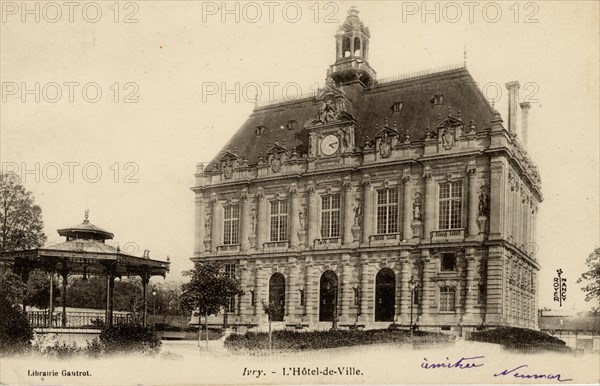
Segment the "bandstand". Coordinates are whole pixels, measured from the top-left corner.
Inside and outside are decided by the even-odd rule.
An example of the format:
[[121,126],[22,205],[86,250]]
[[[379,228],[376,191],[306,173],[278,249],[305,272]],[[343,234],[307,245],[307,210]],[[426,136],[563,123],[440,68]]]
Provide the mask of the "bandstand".
[[[50,277],[49,307],[47,311],[27,311],[28,319],[34,328],[92,328],[100,324],[111,326],[115,323],[141,322],[145,326],[147,322],[147,297],[149,280],[153,276],[165,276],[170,266],[169,258],[165,261],[149,259],[149,251],[145,251],[143,257],[138,257],[121,250],[119,246],[108,245],[106,241],[114,238],[113,234],[89,222],[89,213],[87,210],[83,222],[74,226],[58,230],[59,235],[66,237],[64,242],[35,249],[5,252],[0,255],[0,263],[11,268],[26,283],[31,272],[38,270],[48,273]],[[67,311],[67,293],[68,278],[81,275],[85,281],[90,276],[103,276],[107,279],[106,308],[105,313],[75,312]],[[115,278],[132,277],[140,276],[142,282],[143,314],[140,320],[128,314],[113,311]],[[55,313],[53,287],[55,274],[62,278],[61,313]],[[22,306],[26,311],[26,303]]]

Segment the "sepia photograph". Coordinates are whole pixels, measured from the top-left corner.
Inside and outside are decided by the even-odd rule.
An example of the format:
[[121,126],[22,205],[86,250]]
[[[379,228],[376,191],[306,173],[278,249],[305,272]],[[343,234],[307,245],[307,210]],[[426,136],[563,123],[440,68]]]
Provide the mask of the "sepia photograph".
[[522,384],[599,384],[600,375],[600,3],[594,1],[218,1],[184,0],[0,1],[0,383],[12,385],[89,385]]

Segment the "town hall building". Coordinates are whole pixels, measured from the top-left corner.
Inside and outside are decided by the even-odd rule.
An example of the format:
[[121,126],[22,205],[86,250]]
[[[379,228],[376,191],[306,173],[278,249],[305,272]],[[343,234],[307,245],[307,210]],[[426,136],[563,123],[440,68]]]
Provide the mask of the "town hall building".
[[[518,103],[519,82],[508,82],[509,106],[507,124],[483,95],[464,65],[379,81],[369,62],[370,33],[353,6],[335,36],[335,63],[328,68],[326,86],[311,96],[259,105],[211,163],[197,166],[195,187],[195,241],[193,262],[220,261],[228,275],[237,278],[245,294],[231,300],[225,311],[229,325],[253,327],[266,324],[264,305],[273,305],[272,319],[278,328],[311,329],[408,327],[459,334],[479,328],[502,326],[537,328],[537,276],[540,267],[535,247],[536,217],[542,199],[539,172],[526,151],[528,103]],[[522,125],[517,136],[517,109],[521,109]],[[225,315],[213,316],[215,324]]]

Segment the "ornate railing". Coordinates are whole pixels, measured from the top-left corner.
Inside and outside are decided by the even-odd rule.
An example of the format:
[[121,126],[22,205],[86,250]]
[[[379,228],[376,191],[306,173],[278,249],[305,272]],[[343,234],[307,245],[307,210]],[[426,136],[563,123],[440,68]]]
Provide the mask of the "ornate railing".
[[267,249],[268,248],[288,248],[289,246],[289,241],[276,241],[274,242],[267,242],[263,243],[263,248]]
[[[61,311],[54,311],[51,316],[50,311],[29,311],[26,313],[30,325],[34,328],[65,328],[88,329],[96,329],[103,328],[106,324],[106,312],[66,312],[66,322],[63,326],[63,315]],[[141,323],[141,316],[135,316],[131,314],[113,313],[113,325],[126,324]]]
[[369,241],[374,241],[393,240],[401,240],[402,238],[402,234],[400,233],[390,233],[386,234],[377,234],[369,236]]
[[431,237],[436,238],[460,237],[464,237],[465,228],[461,228],[459,229],[440,230],[432,231],[431,233]]
[[221,245],[216,247],[217,252],[222,251],[239,251],[240,249],[240,245],[238,244],[233,244],[231,245]]
[[316,239],[314,241],[314,245],[317,246],[339,245],[341,245],[341,237],[330,237],[326,238]]

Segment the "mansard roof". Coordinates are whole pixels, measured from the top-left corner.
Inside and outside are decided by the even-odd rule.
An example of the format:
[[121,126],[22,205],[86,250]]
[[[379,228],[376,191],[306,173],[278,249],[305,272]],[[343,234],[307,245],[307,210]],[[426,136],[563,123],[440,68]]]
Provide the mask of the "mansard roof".
[[[393,128],[402,136],[409,134],[412,142],[425,139],[427,130],[433,130],[446,119],[453,121],[460,119],[467,126],[472,120],[478,132],[490,127],[495,111],[478,87],[468,71],[461,67],[434,73],[403,78],[393,81],[375,83],[372,87],[365,87],[358,83],[348,84],[339,86],[348,97],[356,124],[355,129],[355,141],[359,149],[363,148],[367,136],[373,139],[386,124]],[[215,158],[217,162],[229,148],[237,148],[237,154],[247,157],[249,165],[257,163],[261,154],[265,155],[275,143],[284,144],[288,151],[295,149],[300,157],[307,153],[308,132],[305,126],[315,118],[323,102],[317,96],[257,107],[222,150]],[[264,127],[262,134],[258,135],[257,127]]]

